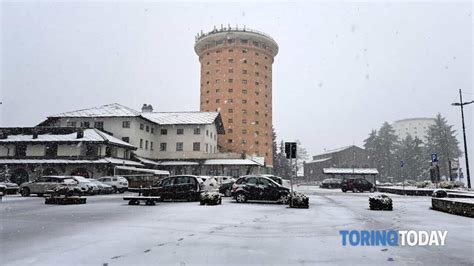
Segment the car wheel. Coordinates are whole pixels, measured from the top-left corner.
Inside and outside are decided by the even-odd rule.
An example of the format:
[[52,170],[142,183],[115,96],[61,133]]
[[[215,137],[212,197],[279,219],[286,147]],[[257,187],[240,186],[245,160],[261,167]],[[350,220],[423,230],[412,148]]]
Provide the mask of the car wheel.
[[118,189],[117,191],[117,187],[113,186],[112,189],[113,187],[113,193],[117,193]]
[[236,196],[236,201],[239,203],[244,203],[248,200],[247,199],[245,194],[241,192],[240,194],[239,192]]
[[230,197],[231,195],[231,190],[229,189],[227,189],[224,194],[226,197]]
[[26,197],[30,196],[30,189],[26,187],[24,188],[22,188],[21,193],[22,196]]
[[124,193],[125,191],[125,189],[121,188],[123,189],[119,189],[119,193]]
[[347,189],[342,189],[341,188],[342,192],[346,193],[347,191]]
[[223,204],[222,203],[222,199],[219,199],[218,204],[219,205]]
[[283,204],[288,204],[289,200],[289,196],[287,195],[281,195],[278,200],[278,203]]

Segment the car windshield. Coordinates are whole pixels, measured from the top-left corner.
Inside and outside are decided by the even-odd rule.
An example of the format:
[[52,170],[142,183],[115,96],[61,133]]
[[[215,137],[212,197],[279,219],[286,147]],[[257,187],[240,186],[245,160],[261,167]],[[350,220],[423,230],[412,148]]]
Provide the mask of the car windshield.
[[472,176],[474,163],[474,0],[229,0],[225,1],[115,0],[0,0],[0,181],[11,180],[0,191],[0,265],[8,265],[312,265],[474,265],[474,193]]

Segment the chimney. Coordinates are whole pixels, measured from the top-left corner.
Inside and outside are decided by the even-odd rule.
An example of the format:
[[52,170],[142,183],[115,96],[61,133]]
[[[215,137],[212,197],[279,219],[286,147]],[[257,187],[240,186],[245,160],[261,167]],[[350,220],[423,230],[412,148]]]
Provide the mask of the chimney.
[[148,112],[153,112],[153,108],[151,104],[150,105],[146,104],[143,104],[142,108],[141,109],[143,113]]
[[81,128],[81,130],[78,130],[77,133],[77,139],[83,138],[84,136],[84,132]]
[[33,132],[33,136],[32,137],[33,139],[37,139],[38,137],[38,133],[37,132]]

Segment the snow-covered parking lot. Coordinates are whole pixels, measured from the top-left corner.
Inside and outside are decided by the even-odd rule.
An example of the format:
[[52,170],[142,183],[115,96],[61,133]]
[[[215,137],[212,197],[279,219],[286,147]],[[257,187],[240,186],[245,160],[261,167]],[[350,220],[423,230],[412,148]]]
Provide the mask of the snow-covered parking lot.
[[[44,204],[44,199],[35,197],[25,198],[11,196],[5,197],[0,205],[0,256],[2,265],[111,265],[193,265],[197,264],[236,265],[258,264],[269,265],[281,264],[302,265],[325,264],[432,264],[436,265],[473,264],[474,236],[474,219],[442,213],[430,209],[430,198],[392,195],[394,210],[382,212],[368,210],[368,197],[372,193],[343,193],[339,190],[327,190],[311,187],[299,187],[298,190],[310,195],[310,209],[289,209],[286,205],[254,203],[239,204],[225,197],[223,204],[216,206],[200,206],[198,202],[172,202],[160,203],[155,206],[130,206],[120,198],[124,195],[109,195],[90,197],[86,205],[54,206]],[[374,246],[364,247],[342,246],[340,230],[363,230],[391,229],[398,230],[448,230],[445,247],[409,247],[405,246],[387,247]]]

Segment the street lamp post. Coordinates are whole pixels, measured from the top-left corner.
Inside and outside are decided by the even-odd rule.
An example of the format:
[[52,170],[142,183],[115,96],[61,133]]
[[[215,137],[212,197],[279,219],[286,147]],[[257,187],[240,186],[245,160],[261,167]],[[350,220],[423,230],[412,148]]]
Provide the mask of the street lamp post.
[[453,106],[460,106],[461,108],[462,127],[463,131],[464,148],[465,152],[466,168],[467,174],[468,188],[471,188],[470,175],[469,167],[468,154],[466,138],[465,125],[464,119],[463,106],[466,105],[473,103],[474,101],[467,102],[463,102],[462,97],[462,91],[463,90],[459,89],[460,101],[459,103],[452,103]]

